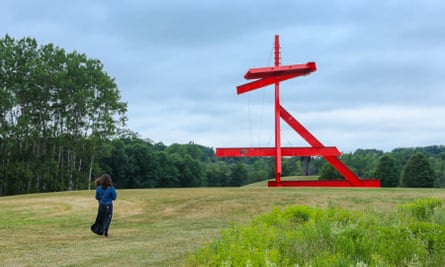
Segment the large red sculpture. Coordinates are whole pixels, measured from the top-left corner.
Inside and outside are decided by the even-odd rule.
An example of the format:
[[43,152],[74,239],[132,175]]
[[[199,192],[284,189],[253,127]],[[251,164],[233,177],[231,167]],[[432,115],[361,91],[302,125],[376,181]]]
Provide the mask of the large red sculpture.
[[[258,157],[262,156],[271,157],[275,157],[275,181],[269,181],[267,186],[312,186],[357,187],[380,187],[380,180],[375,179],[369,180],[363,180],[358,177],[345,165],[338,158],[341,154],[336,147],[326,147],[319,141],[301,124],[288,112],[280,104],[279,90],[280,88],[280,82],[286,80],[300,76],[309,74],[317,70],[315,62],[309,62],[305,64],[284,65],[280,65],[280,53],[279,36],[275,35],[274,67],[252,68],[243,76],[247,79],[256,79],[256,80],[246,84],[241,85],[237,87],[237,93],[240,94],[244,93],[274,84],[275,88],[275,147],[263,148],[216,148],[216,157]],[[309,180],[287,181],[281,180],[281,171],[282,169],[281,160],[283,156],[321,156],[337,170],[346,180],[340,180],[318,181]],[[281,147],[280,118],[290,125],[311,147]]]

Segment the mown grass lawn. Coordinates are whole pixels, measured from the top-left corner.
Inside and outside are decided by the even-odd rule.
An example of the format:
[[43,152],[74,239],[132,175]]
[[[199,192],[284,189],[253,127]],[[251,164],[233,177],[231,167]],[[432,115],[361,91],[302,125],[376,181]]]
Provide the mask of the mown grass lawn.
[[368,209],[384,213],[393,209],[395,205],[421,198],[437,197],[445,200],[445,189],[356,189],[334,188],[268,188],[258,185],[238,188],[147,189],[141,190],[118,190],[118,197],[114,207],[114,215],[110,230],[110,237],[105,239],[92,234],[89,229],[95,218],[97,210],[97,202],[94,198],[94,191],[67,192],[0,197],[0,266],[181,266],[188,255],[219,236],[222,229],[229,227],[234,222],[246,222],[261,214],[269,212],[275,207],[284,207],[292,205],[305,205],[315,207],[338,207],[354,210],[364,210]]

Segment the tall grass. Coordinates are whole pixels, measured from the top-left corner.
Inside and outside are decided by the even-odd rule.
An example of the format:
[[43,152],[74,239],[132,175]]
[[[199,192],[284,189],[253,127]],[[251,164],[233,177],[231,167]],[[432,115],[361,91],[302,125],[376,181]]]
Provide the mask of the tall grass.
[[[403,209],[399,211],[397,207],[418,199],[433,197],[445,199],[445,189],[383,189],[309,188],[268,188],[264,186],[259,187],[225,188],[155,189],[139,190],[118,190],[118,197],[114,205],[114,212],[110,230],[110,237],[106,240],[91,233],[89,227],[94,221],[97,211],[97,202],[94,198],[94,191],[67,192],[0,197],[0,266],[153,266],[184,266],[186,257],[220,236],[222,229],[230,229],[232,225],[244,224],[252,221],[262,214],[277,213],[290,206],[309,206],[299,211],[296,221],[314,222],[313,209],[345,211],[335,213],[339,218],[367,210],[383,214],[391,214],[395,210],[408,217],[413,215]],[[317,232],[310,229],[308,224],[309,231],[304,238],[311,238],[315,242],[307,246],[327,246],[331,244],[316,240]],[[437,222],[443,222],[445,216],[438,211],[429,216]],[[271,261],[280,250],[273,248],[269,256]],[[323,231],[327,232],[335,226],[326,225]],[[251,253],[264,253],[253,249]],[[295,237],[303,238],[299,232]],[[294,247],[303,251],[304,247]],[[431,245],[437,241],[432,238]],[[418,233],[424,233],[419,227]],[[286,238],[293,238],[290,234]]]
[[248,224],[235,224],[223,231],[221,238],[209,244],[188,258],[188,266],[335,266],[445,266],[445,210],[442,206],[442,200],[438,198],[428,198],[400,205],[391,214],[383,214],[372,210],[360,211],[353,211],[332,207],[325,209],[303,206],[292,206],[284,209],[276,208],[270,213],[260,216]]

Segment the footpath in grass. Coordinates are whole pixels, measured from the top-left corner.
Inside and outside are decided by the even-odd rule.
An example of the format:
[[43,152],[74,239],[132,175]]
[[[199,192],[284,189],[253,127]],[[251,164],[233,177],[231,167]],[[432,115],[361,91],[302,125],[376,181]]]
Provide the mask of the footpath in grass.
[[222,237],[212,242],[189,257],[187,262],[188,266],[322,266],[328,267],[357,266],[445,266],[445,210],[442,206],[442,199],[436,198],[430,198],[413,201],[407,204],[398,205],[392,213],[384,214],[371,211],[353,211],[340,208],[330,208],[324,209],[305,206],[291,206],[284,209],[275,208],[271,213],[260,216],[248,224],[236,224],[222,232]]

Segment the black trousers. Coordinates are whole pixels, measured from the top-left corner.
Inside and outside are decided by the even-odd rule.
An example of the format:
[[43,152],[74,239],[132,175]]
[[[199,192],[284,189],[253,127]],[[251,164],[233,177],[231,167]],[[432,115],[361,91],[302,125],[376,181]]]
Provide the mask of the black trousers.
[[99,235],[108,235],[108,230],[111,222],[113,211],[113,205],[111,204],[100,204],[98,210],[98,212],[95,223],[91,226],[91,230],[95,233]]

